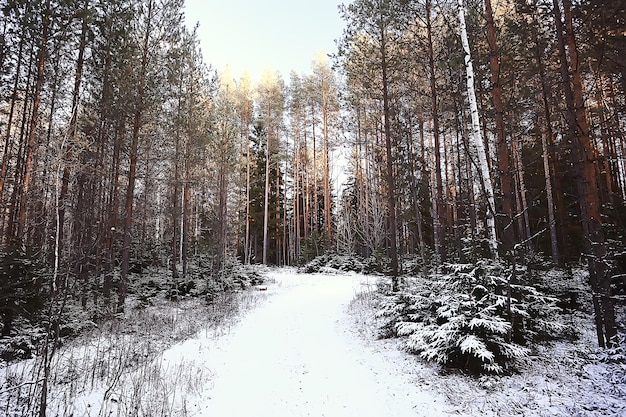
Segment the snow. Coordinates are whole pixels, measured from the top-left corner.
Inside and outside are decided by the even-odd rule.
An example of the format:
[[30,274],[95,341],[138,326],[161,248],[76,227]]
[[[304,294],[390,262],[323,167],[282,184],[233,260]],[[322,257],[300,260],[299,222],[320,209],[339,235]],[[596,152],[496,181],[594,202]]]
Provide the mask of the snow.
[[163,361],[171,366],[183,358],[192,358],[197,369],[211,370],[211,381],[207,381],[208,389],[201,390],[193,399],[188,397],[186,411],[188,416],[350,416],[373,417],[421,415],[445,415],[445,401],[416,388],[408,376],[393,366],[393,355],[388,356],[365,345],[364,341],[345,318],[347,309],[355,294],[362,291],[361,277],[347,275],[295,275],[291,273],[275,273],[276,284],[270,290],[271,298],[254,312],[243,319],[232,333],[211,345],[210,340],[194,339],[171,349],[163,355]]
[[[184,416],[207,417],[356,416],[360,417],[411,416],[626,416],[626,365],[601,363],[593,348],[593,322],[581,320],[582,338],[577,343],[563,341],[539,348],[519,375],[474,378],[455,372],[447,372],[401,350],[404,338],[380,340],[375,337],[379,323],[375,313],[375,278],[353,274],[299,274],[293,269],[269,270],[267,283],[257,291],[240,293],[240,307],[217,325],[208,321],[210,307],[198,302],[159,305],[125,320],[127,326],[116,333],[99,329],[99,336],[80,338],[62,348],[55,358],[49,397],[48,416]],[[34,380],[37,363],[31,360],[0,368],[0,415],[21,416],[37,414],[18,407],[21,401],[28,401],[28,387],[12,390],[13,385]],[[162,328],[161,339],[180,333],[171,343],[146,339],[136,330],[144,325]],[[197,332],[194,322],[204,321]]]

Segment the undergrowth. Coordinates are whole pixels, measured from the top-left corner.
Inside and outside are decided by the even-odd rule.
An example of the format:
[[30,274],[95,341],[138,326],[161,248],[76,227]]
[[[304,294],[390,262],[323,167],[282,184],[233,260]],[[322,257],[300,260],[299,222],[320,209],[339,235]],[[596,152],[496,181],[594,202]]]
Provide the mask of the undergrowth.
[[[13,335],[0,339],[0,416],[37,416],[43,403],[53,416],[87,415],[80,406],[88,402],[104,416],[115,410],[116,415],[171,415],[171,410],[185,392],[193,392],[193,385],[199,385],[197,372],[183,363],[164,370],[159,358],[166,349],[202,331],[216,335],[227,332],[239,310],[255,302],[260,293],[244,290],[265,280],[256,268],[242,265],[233,259],[228,259],[223,269],[216,274],[211,272],[211,260],[196,258],[191,262],[185,279],[173,279],[171,271],[159,266],[148,266],[130,275],[125,313],[115,314],[114,297],[107,298],[95,287],[87,300],[69,296],[49,301],[51,314],[46,315],[44,309],[39,317],[15,319]],[[97,392],[98,402],[80,397],[83,392]],[[180,391],[182,386],[188,386],[187,390]]]
[[[52,359],[47,408],[49,415],[61,416],[92,415],[128,415],[143,416],[166,415],[185,415],[184,401],[201,387],[208,375],[201,369],[197,369],[187,360],[174,364],[164,361],[163,354],[170,347],[200,333],[216,336],[228,333],[240,311],[248,309],[259,300],[262,292],[222,292],[210,305],[200,298],[191,298],[174,303],[162,299],[149,306],[142,305],[138,300],[133,303],[136,307],[127,309],[126,316],[105,321],[82,333],[59,349]],[[25,417],[38,415],[41,387],[42,357],[35,356],[30,359],[12,363],[0,368],[0,415]],[[92,393],[87,398],[84,393]]]
[[381,303],[378,315],[383,319],[379,337],[406,337],[406,350],[445,367],[460,369],[473,374],[513,372],[527,360],[534,344],[566,335],[567,326],[558,318],[562,311],[555,296],[548,295],[538,289],[539,276],[520,267],[515,270],[493,261],[481,261],[475,265],[446,265],[440,271],[425,278],[417,278],[401,292],[386,296]]

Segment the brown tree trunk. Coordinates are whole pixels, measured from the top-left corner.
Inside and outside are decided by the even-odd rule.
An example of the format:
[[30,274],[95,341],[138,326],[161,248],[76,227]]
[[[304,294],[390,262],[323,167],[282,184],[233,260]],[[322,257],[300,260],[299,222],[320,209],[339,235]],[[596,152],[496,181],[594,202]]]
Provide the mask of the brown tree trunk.
[[491,0],[485,0],[486,34],[490,52],[490,72],[492,87],[492,99],[495,111],[496,135],[498,158],[498,165],[502,198],[502,207],[503,215],[501,223],[502,237],[502,248],[505,253],[511,251],[515,243],[515,235],[513,225],[513,202],[512,183],[509,153],[505,132],[503,94],[500,77],[499,51],[494,22]]
[[[186,149],[184,165],[184,176],[182,201],[181,238],[181,253],[182,279],[186,280],[188,273],[189,240],[190,240],[189,232],[190,214],[191,178],[191,171],[190,160],[191,156],[189,138],[186,142]],[[223,207],[222,217],[223,219],[221,243],[222,243],[221,251],[223,260],[225,254],[226,240],[226,229],[227,225],[226,212],[226,192],[224,192],[223,199],[220,203]],[[225,179],[222,188],[226,188]]]
[[384,131],[386,155],[386,168],[387,194],[389,237],[388,235],[389,253],[391,260],[392,292],[398,291],[398,275],[399,271],[397,243],[396,205],[395,190],[395,182],[393,164],[391,129],[391,115],[389,93],[389,84],[388,71],[386,35],[384,28],[381,28],[381,70],[382,82]]
[[[6,180],[13,141],[11,139],[11,135],[13,122],[13,118],[15,113],[15,107],[19,98],[18,89],[23,60],[23,51],[26,38],[26,20],[29,13],[30,6],[30,2],[26,2],[26,11],[23,23],[22,34],[20,37],[20,42],[16,59],[15,77],[11,97],[11,101],[6,128],[6,133],[4,136],[4,146],[0,168],[0,204],[2,204],[3,193]],[[0,231],[4,230],[4,213],[2,213],[2,217],[0,223]]]
[[[565,28],[563,25],[558,0],[553,0],[557,37],[561,62],[561,70],[567,108],[567,120],[570,138],[573,146],[573,163],[577,170],[577,182],[578,198],[589,268],[589,277],[593,295],[598,343],[600,347],[612,346],[617,332],[613,301],[610,296],[610,272],[607,262],[607,246],[601,220],[600,203],[596,173],[597,155],[592,146],[584,104],[583,86],[581,78],[575,37],[574,33],[570,0],[563,0],[565,19]],[[565,47],[566,41],[569,53],[569,61]]]
[[[312,142],[313,164],[312,168],[313,176],[313,199],[312,222],[312,229],[314,236],[319,230],[319,208],[318,195],[317,154],[317,149],[315,127],[316,126],[315,119],[315,115],[314,104],[311,104],[312,135]],[[320,254],[317,252],[316,256]]]
[[121,257],[120,280],[118,287],[118,303],[117,310],[121,314],[124,310],[124,306],[127,293],[127,284],[130,260],[130,251],[133,217],[134,190],[135,190],[139,140],[140,133],[144,109],[144,99],[149,50],[148,52],[153,15],[153,1],[149,0],[147,7],[147,25],[143,39],[141,63],[139,75],[133,120],[133,126],[130,151],[128,182],[125,201],[124,226],[124,233]]
[[554,201],[554,196],[562,195],[560,182],[553,173],[555,171],[552,167],[557,163],[554,152],[550,152],[550,146],[554,147],[554,133],[552,129],[552,119],[549,102],[550,92],[546,79],[545,64],[543,63],[542,50],[539,40],[538,29],[538,24],[535,13],[533,19],[532,32],[535,45],[535,58],[538,69],[542,95],[543,113],[545,119],[541,135],[544,166],[544,174],[546,186],[549,225],[550,231],[552,258],[554,265],[561,265],[561,259],[559,253],[557,223],[555,212],[555,206],[561,227],[565,226],[565,217],[564,210],[559,210],[558,201]]
[[[172,192],[172,224],[171,257],[171,263],[170,267],[174,286],[177,286],[179,277],[178,268],[179,254],[180,256],[179,245],[179,241],[182,235],[182,228],[179,227],[181,222],[182,210],[180,204],[180,197],[181,177],[180,172],[181,136],[180,132],[181,126],[177,124],[174,136],[174,180]],[[178,112],[182,114],[182,97],[179,96],[178,105]],[[182,94],[182,78],[179,85],[179,94]]]
[[271,159],[270,148],[271,125],[269,120],[271,110],[268,103],[267,115],[268,119],[266,124],[267,128],[266,136],[267,134],[266,145],[265,178],[264,201],[264,216],[263,239],[263,264],[268,265],[268,254],[269,238],[268,234],[269,220],[269,204],[270,182],[270,157]]
[[20,197],[18,222],[17,226],[16,235],[17,240],[21,240],[24,234],[27,215],[27,204],[29,189],[32,173],[39,115],[39,109],[41,101],[41,95],[44,78],[45,66],[47,55],[47,46],[49,33],[51,9],[50,6],[50,0],[46,0],[46,4],[42,21],[41,42],[37,67],[37,72],[35,84],[35,89],[33,97],[33,105],[31,113],[25,159],[21,193]]
[[248,129],[249,123],[247,109],[246,111],[243,126],[243,139],[246,144],[246,207],[245,234],[244,261],[245,265],[250,263],[251,248],[250,245],[250,211],[251,207],[250,202],[251,180],[251,169],[250,146],[250,140],[248,136]]
[[[331,247],[332,237],[331,204],[330,173],[329,148],[328,125],[328,114],[329,110],[328,108],[327,97],[323,97],[322,101],[323,137],[324,167],[324,202],[325,222],[327,245],[327,249]],[[323,94],[327,93],[322,85]]]
[[445,208],[443,202],[443,187],[441,171],[441,153],[438,102],[435,73],[435,66],[432,35],[431,10],[431,0],[426,0],[426,21],[428,45],[428,54],[431,102],[432,114],[435,163],[434,169],[435,179],[435,186],[432,192],[434,195],[432,200],[433,208],[433,227],[434,237],[435,263],[440,264],[446,261],[446,250],[444,229],[446,222]]
[[[64,156],[66,161],[63,171],[60,194],[59,195],[58,222],[57,226],[59,229],[59,245],[63,245],[65,235],[64,230],[66,207],[66,201],[68,192],[70,177],[70,162],[73,156],[74,143],[76,135],[79,101],[84,61],[84,53],[86,45],[87,30],[88,28],[87,16],[85,14],[82,19],[82,23],[74,81],[74,86],[72,96],[72,103],[67,148]],[[84,13],[87,13],[89,6],[89,0],[85,0],[83,8]],[[62,248],[57,248],[61,252]]]
[[300,209],[300,201],[301,195],[300,184],[301,180],[300,171],[300,125],[300,120],[298,120],[296,130],[294,148],[294,190],[293,205],[294,215],[293,224],[294,232],[292,253],[293,251],[293,257],[292,261],[299,259],[300,252],[299,247],[301,238],[300,217],[301,216]]

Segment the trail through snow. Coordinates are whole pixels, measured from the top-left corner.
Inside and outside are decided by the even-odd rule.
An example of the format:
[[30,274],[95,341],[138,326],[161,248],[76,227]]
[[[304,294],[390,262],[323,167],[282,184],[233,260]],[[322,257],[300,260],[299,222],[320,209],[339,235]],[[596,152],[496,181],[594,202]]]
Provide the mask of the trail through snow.
[[187,395],[184,407],[186,415],[219,417],[234,416],[240,417],[323,416],[341,417],[346,416],[371,417],[400,416],[432,416],[447,415],[445,401],[421,390],[406,371],[398,368],[397,353],[378,351],[367,345],[346,319],[348,305],[357,293],[363,289],[362,276],[296,275],[292,272],[275,272],[276,284],[270,285],[270,297],[242,319],[229,334],[213,340],[192,339],[165,352],[163,359],[165,365],[183,360],[193,362],[196,368],[206,370],[208,387],[203,387],[193,399]]

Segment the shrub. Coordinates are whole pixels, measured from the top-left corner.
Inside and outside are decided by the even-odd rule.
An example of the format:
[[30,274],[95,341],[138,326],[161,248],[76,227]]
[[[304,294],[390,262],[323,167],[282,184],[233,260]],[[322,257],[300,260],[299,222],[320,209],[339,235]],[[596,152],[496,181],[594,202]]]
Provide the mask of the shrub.
[[325,272],[329,270],[333,270],[347,272],[354,272],[361,273],[365,271],[365,266],[361,258],[356,255],[340,255],[330,252],[328,252],[315,258],[302,267],[299,271],[306,273],[314,273]]
[[513,274],[507,272],[502,265],[489,261],[482,261],[475,265],[448,265],[444,270],[447,274],[423,281],[420,287],[394,295],[383,305],[379,316],[385,318],[380,331],[382,336],[387,337],[396,335],[407,337],[406,347],[408,351],[418,354],[423,358],[444,366],[462,369],[472,373],[501,373],[511,370],[528,356],[530,342],[556,336],[564,327],[555,321],[555,313],[561,310],[555,305],[557,300],[543,294],[533,286],[512,282]]
[[611,363],[626,364],[626,338],[624,335],[618,334],[613,341],[613,346],[604,350],[599,353],[599,359],[604,362]]
[[391,260],[384,252],[380,251],[375,251],[372,255],[365,259],[364,264],[364,273],[373,274],[386,274],[388,275],[391,271]]
[[14,320],[21,318],[32,319],[43,308],[47,295],[44,284],[45,278],[44,271],[38,260],[22,249],[17,248],[5,253],[0,253],[0,314],[2,318],[2,336],[8,336],[12,333]]

